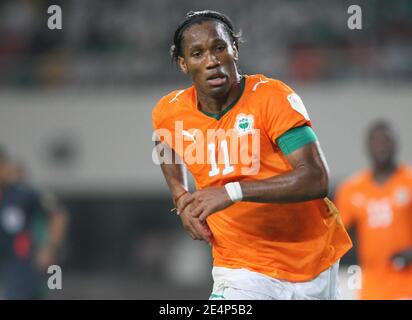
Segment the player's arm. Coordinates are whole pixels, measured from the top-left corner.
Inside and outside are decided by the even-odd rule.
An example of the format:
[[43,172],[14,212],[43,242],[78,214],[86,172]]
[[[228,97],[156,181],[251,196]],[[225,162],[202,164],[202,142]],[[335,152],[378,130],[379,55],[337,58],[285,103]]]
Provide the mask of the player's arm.
[[36,259],[37,266],[41,269],[45,269],[52,264],[55,263],[56,255],[64,240],[66,234],[68,223],[68,217],[67,210],[63,206],[58,203],[58,201],[54,195],[50,193],[45,193],[41,200],[43,209],[46,213],[47,217],[47,239],[39,249]]
[[[398,270],[402,270],[412,265],[412,246],[410,246],[401,251],[396,252],[391,258],[392,263],[394,268]],[[409,224],[409,232],[412,232],[411,224]],[[412,214],[412,209],[410,206],[409,214]]]
[[160,166],[172,196],[174,202],[184,227],[194,240],[204,240],[210,243],[211,239],[211,233],[206,224],[200,223],[199,219],[193,217],[188,213],[193,209],[192,205],[187,206],[183,209],[182,204],[191,195],[188,191],[187,168],[176,160],[178,156],[165,142],[156,141],[155,144],[160,158],[163,160]]
[[399,270],[402,270],[409,266],[412,262],[412,248],[408,248],[408,249],[402,251],[395,254],[392,258],[392,263],[395,268]]
[[262,202],[289,203],[307,201],[327,196],[329,187],[329,177],[328,168],[319,143],[316,141],[306,145],[287,155],[287,159],[293,168],[290,172],[262,180],[240,182],[243,195],[243,201]]
[[183,194],[188,191],[188,187],[187,174],[186,170],[183,164],[177,162],[177,156],[174,151],[174,150],[169,147],[167,143],[158,141],[156,141],[155,145],[160,159],[162,159],[160,166],[172,196],[172,199],[176,199]]

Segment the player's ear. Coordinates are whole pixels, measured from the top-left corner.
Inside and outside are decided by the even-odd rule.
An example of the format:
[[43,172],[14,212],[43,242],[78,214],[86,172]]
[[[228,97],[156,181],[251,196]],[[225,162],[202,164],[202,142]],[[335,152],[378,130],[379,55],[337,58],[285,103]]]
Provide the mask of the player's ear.
[[181,70],[184,74],[188,74],[188,71],[187,66],[183,57],[179,56],[178,59],[178,64]]
[[238,54],[238,50],[236,45],[234,41],[232,44],[232,46],[234,54],[234,60],[237,61],[239,60]]

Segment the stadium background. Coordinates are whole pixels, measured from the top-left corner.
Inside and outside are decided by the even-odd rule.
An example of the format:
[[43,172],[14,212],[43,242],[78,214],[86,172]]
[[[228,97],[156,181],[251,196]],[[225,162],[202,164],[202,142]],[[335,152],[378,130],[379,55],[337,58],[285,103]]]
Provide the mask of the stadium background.
[[[152,162],[151,110],[158,99],[172,89],[183,88],[190,84],[171,63],[168,53],[173,31],[188,10],[212,9],[226,12],[241,30],[246,41],[240,48],[240,66],[244,73],[261,73],[283,80],[297,91],[307,107],[331,169],[333,189],[344,178],[367,165],[364,149],[365,128],[375,119],[389,119],[398,130],[401,140],[400,159],[411,162],[412,148],[410,144],[412,109],[412,1],[406,1],[249,1],[223,2],[215,0],[199,1],[133,0],[79,1],[3,0],[0,4],[0,141],[28,170],[31,183],[36,187],[55,191],[70,210],[70,226],[60,262],[63,272],[63,290],[50,292],[49,297],[55,299],[206,299],[211,286],[209,246],[192,240],[185,233],[177,217],[169,213],[172,203],[159,168]],[[356,264],[356,251],[352,250],[342,261],[341,282],[344,298],[356,298],[356,292],[348,287],[347,265]],[[347,8],[352,4],[361,5],[363,15],[363,30],[349,30],[347,26]],[[63,14],[63,30],[47,29],[47,7],[53,4],[61,5]]]

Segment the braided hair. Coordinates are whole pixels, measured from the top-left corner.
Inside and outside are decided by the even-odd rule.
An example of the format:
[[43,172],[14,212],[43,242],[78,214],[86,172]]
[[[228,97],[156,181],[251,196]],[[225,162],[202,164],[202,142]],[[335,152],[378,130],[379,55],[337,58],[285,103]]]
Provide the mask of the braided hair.
[[235,33],[233,24],[230,18],[224,14],[220,13],[216,11],[208,10],[204,10],[202,11],[191,11],[187,13],[185,19],[180,22],[174,34],[173,40],[173,44],[170,49],[170,54],[173,62],[177,62],[179,56],[183,56],[182,47],[183,34],[186,29],[195,24],[199,24],[205,21],[212,21],[214,20],[222,23],[226,29],[232,41],[238,50],[239,43],[242,42],[241,33]]

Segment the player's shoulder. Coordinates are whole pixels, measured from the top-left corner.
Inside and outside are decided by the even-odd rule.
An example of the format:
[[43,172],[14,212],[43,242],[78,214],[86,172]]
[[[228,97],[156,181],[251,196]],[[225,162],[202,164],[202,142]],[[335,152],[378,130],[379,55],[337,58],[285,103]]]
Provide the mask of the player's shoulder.
[[193,87],[189,87],[189,88],[174,90],[165,95],[161,97],[155,106],[153,110],[154,111],[162,110],[163,112],[163,109],[170,109],[175,108],[185,103],[190,99],[191,99],[193,92]]
[[294,91],[286,84],[280,80],[268,77],[262,74],[256,74],[252,75],[246,75],[247,82],[247,86],[250,92],[255,92],[261,95],[270,95],[272,96],[278,94],[290,94]]
[[155,123],[159,124],[172,119],[175,114],[178,114],[182,107],[186,106],[190,104],[193,98],[194,92],[193,86],[185,89],[177,90],[172,91],[160,98],[155,106],[152,111],[152,119]]
[[10,191],[23,194],[31,194],[35,193],[35,189],[26,183],[18,182],[11,184],[8,186]]
[[369,179],[370,175],[370,170],[364,169],[353,174],[345,179],[340,183],[339,188],[341,190],[351,190],[361,188],[364,183]]
[[22,199],[35,199],[39,197],[39,191],[27,183],[19,182],[9,185],[9,192],[14,194],[17,198]]
[[401,165],[401,172],[404,177],[409,180],[409,179],[412,180],[412,166],[408,164],[405,163]]

